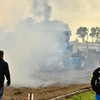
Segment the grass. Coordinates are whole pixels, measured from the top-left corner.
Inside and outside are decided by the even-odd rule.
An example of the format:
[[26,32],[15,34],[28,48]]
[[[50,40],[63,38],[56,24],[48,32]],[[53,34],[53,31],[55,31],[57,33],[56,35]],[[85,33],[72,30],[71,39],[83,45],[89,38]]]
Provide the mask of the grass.
[[86,92],[78,95],[74,95],[70,100],[95,100],[95,92],[93,91],[88,91]]

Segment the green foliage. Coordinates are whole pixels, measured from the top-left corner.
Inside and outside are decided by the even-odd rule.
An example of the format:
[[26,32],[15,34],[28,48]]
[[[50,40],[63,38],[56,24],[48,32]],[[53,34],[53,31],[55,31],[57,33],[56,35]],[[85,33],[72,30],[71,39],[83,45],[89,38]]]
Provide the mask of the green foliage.
[[70,100],[95,100],[95,92],[93,91],[88,91],[86,92],[78,95],[74,95]]
[[90,35],[92,38],[95,37],[96,33],[96,29],[97,28],[93,27],[92,26]]
[[96,32],[97,42],[99,41],[100,43],[100,27],[96,27],[97,33]]
[[81,27],[79,28],[78,28],[76,33],[81,39],[82,37],[82,39],[84,43],[84,38],[87,34],[88,29],[85,27]]
[[[91,30],[89,35],[92,39],[92,43],[93,41],[94,40],[97,44],[99,42],[100,44],[100,27],[91,27]],[[79,27],[78,29],[77,27],[77,32],[75,34],[79,36],[81,39],[82,37],[83,43],[85,40],[84,39],[87,34],[88,28],[86,27]]]

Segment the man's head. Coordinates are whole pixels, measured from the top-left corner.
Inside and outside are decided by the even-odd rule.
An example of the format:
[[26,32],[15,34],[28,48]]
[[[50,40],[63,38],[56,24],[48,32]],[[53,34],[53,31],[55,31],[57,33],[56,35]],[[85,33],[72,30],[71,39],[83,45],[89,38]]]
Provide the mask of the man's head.
[[3,58],[4,53],[1,49],[0,52],[0,58]]

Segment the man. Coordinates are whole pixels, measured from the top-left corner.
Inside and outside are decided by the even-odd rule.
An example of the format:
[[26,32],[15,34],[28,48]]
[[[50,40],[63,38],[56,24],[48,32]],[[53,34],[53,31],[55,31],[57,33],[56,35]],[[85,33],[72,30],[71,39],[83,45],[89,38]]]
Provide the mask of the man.
[[100,100],[100,67],[96,68],[98,69],[95,69],[91,77],[91,80],[90,78],[92,88],[96,93],[95,98],[96,96],[96,100]]
[[1,100],[2,96],[3,96],[4,88],[4,84],[5,76],[7,80],[7,84],[5,85],[9,86],[11,82],[10,77],[9,67],[7,63],[7,61],[6,63],[3,59],[4,52],[0,50],[0,100]]

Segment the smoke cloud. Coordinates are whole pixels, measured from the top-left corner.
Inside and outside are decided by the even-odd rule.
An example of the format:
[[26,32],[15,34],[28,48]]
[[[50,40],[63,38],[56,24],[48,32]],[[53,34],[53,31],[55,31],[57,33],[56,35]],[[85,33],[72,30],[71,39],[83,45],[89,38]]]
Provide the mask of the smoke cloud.
[[33,13],[35,17],[43,18],[45,20],[49,20],[52,8],[50,8],[52,7],[48,5],[48,0],[40,0],[42,1],[37,0],[33,0],[32,8],[31,12]]
[[[56,46],[59,41],[58,37],[55,35],[57,32],[51,32],[53,28],[54,29],[60,29],[58,28],[64,29],[68,29],[68,25],[60,21],[55,20],[51,21],[47,20],[43,20],[39,22],[36,22],[33,18],[29,17],[28,18],[22,21],[18,22],[16,26],[15,27],[15,32],[9,32],[5,33],[3,32],[3,28],[0,29],[0,33],[1,37],[0,36],[1,49],[4,50],[5,54],[5,59],[8,63],[10,67],[12,80],[12,85],[17,86],[31,86],[36,87],[44,85],[49,85],[54,83],[53,81],[46,77],[47,81],[45,82],[44,83],[45,78],[45,74],[48,69],[44,69],[46,70],[44,74],[40,75],[41,73],[40,69],[41,70],[42,69],[46,59],[46,57],[56,50],[54,47]],[[46,76],[50,77],[48,75],[48,74]]]
[[[3,30],[3,28],[0,29],[0,49],[1,49],[5,52],[4,59],[8,62],[10,69],[12,81],[12,85],[15,86],[31,86],[33,87],[46,86],[59,83],[68,83],[75,82],[76,79],[75,74],[77,77],[78,75],[77,79],[82,82],[89,82],[86,80],[87,81],[82,81],[82,77],[88,77],[81,73],[82,76],[80,77],[79,78],[81,72],[70,72],[56,73],[51,73],[46,71],[50,68],[44,69],[47,70],[43,72],[39,71],[42,69],[40,68],[44,68],[44,63],[46,59],[45,58],[50,54],[55,51],[57,50],[53,47],[55,47],[59,41],[58,40],[59,37],[53,34],[57,33],[59,32],[52,32],[54,28],[55,29],[68,29],[69,27],[67,23],[63,23],[62,21],[55,20],[51,21],[49,20],[51,12],[51,6],[48,5],[48,1],[46,0],[42,0],[40,1],[34,0],[31,11],[36,17],[42,18],[44,19],[39,22],[38,22],[31,17],[26,18],[25,20],[19,21],[15,27],[15,32],[9,32],[5,33]],[[68,77],[67,79],[66,81],[66,77]],[[89,79],[89,74],[88,76]]]

